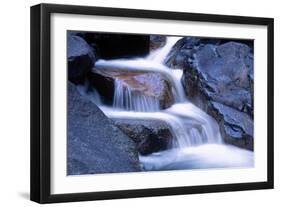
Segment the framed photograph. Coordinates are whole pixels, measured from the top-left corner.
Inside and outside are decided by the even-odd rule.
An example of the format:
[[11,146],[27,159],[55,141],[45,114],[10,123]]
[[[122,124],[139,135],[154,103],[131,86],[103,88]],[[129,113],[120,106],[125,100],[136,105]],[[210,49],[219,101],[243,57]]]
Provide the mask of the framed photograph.
[[44,4],[31,6],[31,200],[42,203],[94,200],[201,193],[273,188],[273,37],[273,19],[266,18],[187,13],[79,6]]

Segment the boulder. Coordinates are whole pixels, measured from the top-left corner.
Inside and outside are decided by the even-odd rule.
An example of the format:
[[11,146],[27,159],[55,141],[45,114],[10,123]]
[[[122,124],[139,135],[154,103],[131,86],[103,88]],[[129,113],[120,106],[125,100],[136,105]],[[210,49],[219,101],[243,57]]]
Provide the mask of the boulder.
[[94,50],[90,47],[86,41],[85,41],[80,37],[70,33],[68,33],[67,38],[67,49],[68,71],[68,80],[69,80],[76,83],[81,82],[83,81],[86,75],[90,72],[92,67],[94,66],[96,58],[95,55]]
[[139,165],[138,152],[135,143],[117,127],[114,124],[111,120],[107,118],[99,108],[92,102],[79,94],[75,85],[69,82],[68,85],[68,103],[67,144],[67,175],[74,175],[90,174],[103,173],[132,172],[141,170]]
[[172,87],[168,80],[161,74],[153,72],[143,72],[129,71],[125,69],[120,69],[116,70],[112,69],[94,69],[90,76],[90,81],[93,86],[97,89],[102,96],[106,97],[110,104],[113,102],[114,92],[115,85],[114,84],[116,80],[121,80],[126,86],[130,88],[132,94],[140,94],[148,97],[152,97],[158,100],[160,104],[160,108],[164,109],[170,107],[174,103],[174,99],[171,88]]
[[166,42],[166,36],[162,35],[150,35],[150,51],[151,51],[155,50],[164,46]]
[[174,45],[172,49],[167,56],[165,63],[167,66],[173,69],[182,69],[190,66],[189,63],[192,62],[193,58],[193,54],[198,50],[198,48],[206,44],[211,44],[216,45],[220,43],[220,40],[216,39],[212,39],[206,38],[203,39],[194,37],[186,37],[181,39]]
[[162,121],[158,120],[144,120],[134,119],[136,120],[128,119],[117,119],[113,121],[120,129],[136,143],[137,147],[139,153],[143,155],[152,154],[150,153],[166,150],[172,148],[172,144],[174,137],[172,133],[168,124]]
[[[225,39],[207,38],[185,37],[184,37],[177,42],[169,53],[166,59],[165,64],[169,67],[171,68],[182,69],[191,65],[189,64],[192,63],[194,59],[193,54],[195,54],[199,48],[203,47],[208,44],[210,45],[217,46],[227,43],[232,42],[230,39]],[[252,54],[253,51],[253,41],[245,40],[239,40],[239,43],[241,43],[249,47],[249,48]]]
[[247,44],[230,41],[225,42],[212,40],[213,42],[196,38],[184,38],[175,45],[175,51],[171,52],[166,64],[173,68],[182,68],[184,71],[182,82],[188,99],[216,119],[220,126],[221,132],[224,138],[225,142],[237,145],[241,147],[253,150],[253,57],[252,50]]
[[[149,46],[150,42],[149,35],[122,34],[106,33],[100,33],[82,32],[78,32],[78,34],[81,37],[90,45],[96,50],[99,59],[113,59],[126,58],[141,57],[145,56],[149,54]],[[73,33],[77,34],[74,30]]]
[[223,133],[224,141],[227,143],[251,150],[253,150],[253,121],[250,116],[246,113],[242,113],[232,108],[220,103],[214,102],[212,102],[213,113],[217,109],[215,117],[217,117],[217,120],[220,120],[220,124],[223,128],[222,133]]

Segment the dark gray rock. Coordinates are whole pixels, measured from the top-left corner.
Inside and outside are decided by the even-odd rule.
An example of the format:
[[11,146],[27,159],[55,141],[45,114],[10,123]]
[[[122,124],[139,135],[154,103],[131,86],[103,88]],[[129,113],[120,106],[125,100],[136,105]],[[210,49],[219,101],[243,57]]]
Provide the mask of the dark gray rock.
[[252,61],[250,53],[250,48],[243,44],[232,42],[230,42],[225,44],[215,47],[211,45],[206,45],[196,53],[196,62],[192,65],[199,70],[198,71],[202,77],[201,79],[205,81],[207,87],[205,87],[205,91],[213,100],[224,104],[246,113],[253,114],[249,75],[251,70],[252,70],[250,62]]
[[94,66],[96,59],[94,51],[88,44],[86,41],[85,41],[80,37],[70,33],[68,33],[67,37],[67,48],[68,70],[68,80],[72,81],[73,82],[79,82],[83,81],[86,75],[90,72],[92,67]]
[[212,116],[218,121],[224,140],[228,143],[234,144],[247,149],[253,149],[253,59],[252,49],[247,45],[242,43],[229,41],[222,44],[221,41],[214,41],[212,42],[196,38],[184,38],[177,43],[174,47],[175,51],[171,52],[166,64],[173,68],[180,68],[184,69],[182,80],[188,98],[194,103]]
[[214,101],[225,104],[238,110],[252,115],[253,111],[251,93],[251,83],[250,76],[253,64],[251,62],[253,61],[249,46],[242,44],[233,42],[229,42],[219,46],[206,45],[200,49],[194,54],[195,58],[192,65],[192,69],[185,70],[185,76],[188,80],[189,76],[196,76],[197,73],[198,80],[202,82],[202,88],[207,95]]
[[160,35],[150,35],[150,51],[151,51],[155,50],[164,46],[166,42],[166,36]]
[[68,129],[67,152],[67,171],[68,175],[92,174],[99,173],[105,173],[128,172],[140,171],[137,149],[135,143],[108,119],[98,107],[89,100],[81,96],[77,90],[75,85],[71,83],[68,83],[68,124],[67,129]]
[[233,108],[216,102],[212,102],[213,108],[217,110],[217,117],[222,117],[221,122],[221,126],[225,128],[222,130],[224,137],[225,141],[228,143],[251,150],[253,150],[253,121],[249,115],[245,113],[238,111]]
[[204,38],[204,39],[193,37],[186,37],[181,39],[174,45],[172,49],[169,53],[165,61],[165,63],[168,67],[178,69],[182,69],[190,66],[190,62],[194,61],[193,60],[193,54],[202,46],[206,44],[212,44],[216,45],[220,42],[218,39],[214,39]]
[[[193,55],[199,48],[203,47],[208,44],[210,45],[217,46],[227,43],[232,42],[230,39],[224,39],[208,38],[186,37],[185,37],[181,39],[175,44],[165,60],[166,65],[171,68],[175,68],[179,69],[187,67],[192,63],[194,59]],[[247,46],[250,50],[252,54],[253,51],[253,41],[247,40],[236,40],[240,43]]]
[[140,120],[124,119],[114,120],[114,123],[137,144],[137,148],[140,154],[145,155],[160,151],[166,150],[172,148],[173,139],[175,139],[168,124],[162,121],[156,120]]

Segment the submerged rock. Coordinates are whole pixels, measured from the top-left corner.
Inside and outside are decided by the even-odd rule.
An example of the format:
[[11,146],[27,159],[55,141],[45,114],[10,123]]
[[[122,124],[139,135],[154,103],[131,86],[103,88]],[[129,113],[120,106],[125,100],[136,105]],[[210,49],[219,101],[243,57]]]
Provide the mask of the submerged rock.
[[81,96],[77,90],[75,85],[71,83],[68,83],[68,124],[67,129],[68,129],[67,152],[67,175],[74,175],[90,174],[103,173],[130,172],[140,171],[138,156],[138,154],[135,143],[117,127],[114,124],[111,120],[106,117],[103,113],[96,105],[86,98]]
[[90,47],[86,41],[85,41],[80,37],[73,34],[68,34],[67,43],[67,49],[68,71],[68,80],[69,80],[73,82],[82,82],[87,74],[91,71],[91,69],[94,65],[96,60],[95,53],[95,51]]
[[152,154],[150,153],[166,150],[171,148],[174,137],[172,133],[168,124],[162,121],[156,120],[143,120],[121,119],[117,119],[113,121],[119,128],[137,144],[137,148],[139,153],[143,155]]
[[112,103],[113,101],[115,85],[115,81],[118,80],[122,81],[123,84],[130,89],[132,94],[137,94],[157,99],[159,102],[160,108],[164,109],[170,107],[174,103],[174,99],[169,81],[167,81],[163,75],[158,73],[152,72],[142,72],[128,71],[120,69],[116,70],[112,69],[105,69],[101,70],[97,69],[94,69],[91,74],[90,77],[91,84],[98,90],[100,94],[108,99]]
[[184,71],[182,81],[186,94],[190,100],[217,120],[220,126],[221,132],[224,138],[225,142],[237,145],[241,147],[253,150],[253,57],[252,50],[248,45],[236,42],[228,42],[221,44],[220,40],[211,42],[206,40],[205,42],[197,38],[184,38],[175,45],[174,50],[170,55],[166,63],[171,67],[176,68],[182,68]]

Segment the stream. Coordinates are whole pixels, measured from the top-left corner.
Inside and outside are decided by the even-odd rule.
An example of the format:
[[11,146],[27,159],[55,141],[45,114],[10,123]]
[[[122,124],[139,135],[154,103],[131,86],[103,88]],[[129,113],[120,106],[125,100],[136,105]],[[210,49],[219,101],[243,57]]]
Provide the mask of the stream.
[[174,99],[172,106],[166,109],[161,109],[159,100],[157,98],[143,94],[136,94],[121,78],[114,81],[114,94],[112,106],[103,105],[98,93],[95,90],[93,100],[108,117],[113,119],[154,120],[164,121],[168,124],[174,137],[172,149],[153,153],[145,156],[139,155],[139,159],[143,170],[147,171],[189,169],[223,168],[234,167],[252,167],[254,163],[254,159],[253,152],[230,145],[225,144],[221,136],[218,124],[213,118],[190,102],[186,97],[181,81],[183,71],[180,69],[171,69],[165,66],[164,63],[166,57],[180,37],[167,37],[166,43],[163,47],[152,52],[147,57],[132,59],[104,60],[98,60],[95,66],[95,70],[109,70],[113,68],[116,70],[125,70],[139,72],[151,72],[163,75],[171,85],[171,89]]

